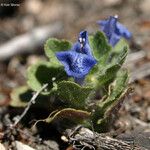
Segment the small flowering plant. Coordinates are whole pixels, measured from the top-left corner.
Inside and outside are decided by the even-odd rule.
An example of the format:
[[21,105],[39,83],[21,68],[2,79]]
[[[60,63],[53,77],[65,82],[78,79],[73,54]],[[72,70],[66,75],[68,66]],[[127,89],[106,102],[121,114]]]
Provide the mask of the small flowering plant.
[[30,99],[32,91],[39,91],[44,84],[48,84],[47,88],[41,92],[37,99],[35,106],[38,107],[42,107],[50,111],[50,115],[44,121],[55,124],[60,127],[57,129],[70,127],[77,124],[81,124],[91,128],[91,121],[94,128],[94,130],[99,132],[103,131],[104,132],[111,120],[111,115],[113,114],[114,110],[122,101],[125,94],[128,90],[127,83],[128,85],[128,73],[126,69],[122,67],[128,52],[128,43],[122,38],[128,39],[131,37],[131,33],[121,24],[117,22],[117,16],[99,22],[102,31],[98,31],[92,35],[88,35],[88,31],[81,31],[78,36],[77,40],[73,45],[70,41],[64,40],[60,40],[53,38],[48,39],[44,47],[45,53],[49,60],[47,61],[41,61],[29,67],[27,73],[27,81],[28,85],[13,90],[12,95],[11,94],[12,100],[11,105],[17,107],[22,107],[26,106],[28,100]]

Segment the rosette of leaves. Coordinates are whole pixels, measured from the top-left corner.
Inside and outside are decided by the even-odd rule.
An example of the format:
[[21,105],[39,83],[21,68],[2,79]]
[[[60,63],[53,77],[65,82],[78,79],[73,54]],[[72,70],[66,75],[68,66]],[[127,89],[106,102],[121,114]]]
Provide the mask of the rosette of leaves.
[[[44,85],[42,84],[48,83],[48,87],[40,94],[48,98],[53,96],[53,101],[50,101],[50,105],[53,106],[52,112],[49,117],[43,121],[50,123],[56,123],[60,126],[65,126],[67,123],[67,127],[77,124],[82,124],[87,126],[92,120],[95,131],[102,131],[104,126],[110,118],[110,113],[120,102],[127,91],[128,75],[127,71],[124,69],[122,67],[128,52],[128,46],[125,40],[121,40],[113,47],[109,45],[107,40],[105,36],[102,32],[98,31],[93,35],[89,39],[89,44],[92,50],[93,54],[97,60],[97,63],[87,76],[84,85],[80,85],[76,83],[70,78],[66,74],[62,65],[58,60],[55,55],[56,52],[69,50],[72,46],[71,42],[64,40],[60,40],[53,38],[48,39],[44,47],[46,56],[48,57],[48,61],[43,62],[30,66],[27,72],[27,78],[28,88],[33,91],[38,91]],[[18,102],[21,101],[21,97],[18,98]],[[47,103],[43,98],[43,103]],[[12,95],[12,101],[15,99]],[[26,105],[23,103],[24,107]],[[51,109],[51,107],[48,108]]]

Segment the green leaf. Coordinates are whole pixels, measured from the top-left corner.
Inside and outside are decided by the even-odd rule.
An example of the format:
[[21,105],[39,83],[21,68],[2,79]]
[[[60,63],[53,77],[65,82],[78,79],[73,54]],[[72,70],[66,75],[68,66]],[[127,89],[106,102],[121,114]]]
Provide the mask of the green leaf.
[[129,51],[128,46],[124,46],[126,47],[122,47],[122,48],[116,57],[116,59],[112,59],[115,61],[111,61],[118,64],[121,65],[123,64],[125,60],[128,53],[128,49]]
[[109,83],[113,81],[112,80],[115,78],[117,71],[120,69],[120,65],[116,64],[109,66],[106,67],[108,68],[104,68],[104,71],[103,69],[97,78],[98,80],[98,86],[101,87],[104,85]]
[[[123,63],[124,62],[126,57],[128,53],[129,47],[127,43],[122,44],[123,47],[121,47],[121,45],[122,41],[126,42],[124,41],[126,40],[120,40],[119,44],[120,43],[119,45],[117,42],[118,47],[117,45],[116,48],[114,47],[111,54],[109,58],[109,62],[112,63],[117,63],[117,60],[120,64],[124,64]],[[121,61],[120,59],[122,59],[122,63]]]
[[62,80],[67,79],[67,76],[62,66],[56,66],[48,62],[40,62],[36,64],[29,67],[27,72],[27,76],[28,80],[27,82],[31,89],[34,89],[32,90],[37,91],[41,89],[43,85],[44,84],[48,83],[48,86],[46,90],[41,93],[44,94],[49,94],[55,90],[57,88],[56,85],[57,82]]
[[111,50],[111,46],[109,45],[107,40],[105,36],[102,32],[99,31],[98,30],[94,36],[90,36],[89,38],[89,42],[92,49],[93,49],[94,55],[101,65],[104,65],[106,62],[108,58],[109,54],[109,53]]
[[87,87],[82,87],[79,85],[73,82],[69,81],[61,81],[63,82],[59,82],[57,86],[57,91],[56,91],[58,96],[63,102],[67,103],[67,106],[75,108],[85,108],[86,99],[87,99],[92,89],[93,88]]
[[120,99],[117,99],[122,95],[123,91],[127,88],[128,80],[128,74],[127,70],[120,70],[117,75],[116,79],[113,83],[109,88],[108,96],[107,99],[105,99],[102,103],[100,100],[99,105],[99,106],[102,110],[106,110],[108,108],[115,102]]
[[[13,91],[11,93],[11,98],[10,105],[14,107],[23,107],[27,106],[28,102],[29,102],[33,95],[33,91],[31,89],[30,90],[28,86],[23,86],[13,89]],[[43,95],[38,95],[37,99],[36,97],[36,103],[32,106],[36,107],[45,108],[50,108],[50,105],[49,98]]]
[[27,86],[21,86],[23,87],[19,87],[14,89],[13,90],[11,93],[11,100],[10,105],[14,107],[25,107],[29,101],[32,96],[32,90],[29,90]]
[[90,86],[95,87],[95,86],[97,83],[97,77],[96,79],[97,75],[97,74],[99,70],[99,66],[97,65],[95,65],[87,76],[86,75],[85,81],[86,85]]
[[49,58],[52,63],[60,65],[60,64],[55,55],[56,52],[61,51],[65,51],[71,49],[72,45],[71,42],[70,42],[66,40],[60,40],[53,38],[51,38],[47,40],[45,45],[44,46],[45,53],[48,58]]
[[119,51],[123,49],[121,48],[127,47],[128,50],[129,48],[127,41],[123,38],[119,40],[119,42],[114,46],[116,47],[113,47],[112,51],[114,52],[118,52],[116,53],[121,52]]
[[116,56],[112,61],[111,63],[104,67],[102,65],[99,69],[99,75],[97,76],[98,84],[99,87],[109,83],[113,81],[116,76],[117,73],[121,67],[124,62],[127,55],[128,51],[127,47],[124,47],[122,51],[117,55]]
[[117,75],[116,80],[109,86],[109,90],[107,95],[106,95],[101,99],[98,101],[96,106],[95,111],[91,117],[94,124],[94,127],[96,131],[101,132],[108,131],[108,127],[111,122],[111,116],[112,114],[115,115],[114,113],[117,108],[118,111],[120,105],[119,105],[124,99],[124,97],[128,90],[127,83],[128,85],[128,74],[127,70],[120,70]]
[[109,44],[105,36],[102,32],[98,31],[94,36],[90,36],[90,44],[94,52],[94,54],[97,58],[99,60],[99,64],[97,66],[98,68],[93,69],[93,73],[92,71],[87,78],[87,82],[91,82],[94,86],[101,87],[107,85],[113,81],[118,71],[121,67],[124,62],[128,52],[128,45],[124,39],[121,39],[113,49]]

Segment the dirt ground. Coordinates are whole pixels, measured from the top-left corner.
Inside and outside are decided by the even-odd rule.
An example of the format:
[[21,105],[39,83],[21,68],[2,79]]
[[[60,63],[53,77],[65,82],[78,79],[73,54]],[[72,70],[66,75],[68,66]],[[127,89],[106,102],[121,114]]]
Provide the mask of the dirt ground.
[[[119,16],[119,21],[125,25],[133,35],[132,39],[130,42],[130,53],[144,53],[144,56],[137,57],[137,55],[133,56],[133,61],[127,61],[126,66],[130,68],[131,76],[135,74],[140,74],[130,85],[134,90],[127,96],[121,109],[117,114],[118,118],[111,128],[111,132],[116,132],[116,136],[125,134],[132,135],[132,138],[137,138],[139,134],[141,135],[139,138],[144,139],[144,135],[140,133],[145,131],[150,132],[150,37],[150,17],[149,13],[150,7],[150,0],[73,0],[21,0],[16,2],[17,6],[1,6],[5,3],[10,4],[10,0],[5,0],[7,1],[0,0],[0,50],[3,45],[12,39],[28,32],[29,33],[34,29],[45,25],[57,23],[61,25],[61,29],[53,34],[54,37],[68,39],[74,42],[79,31],[86,28],[91,33],[97,30],[99,28],[95,21],[107,18],[108,16],[118,14]],[[25,117],[25,123],[21,124],[20,122],[18,130],[14,131],[7,128],[7,125],[12,122],[14,117],[19,114],[24,110],[21,108],[13,108],[9,106],[10,100],[10,94],[13,88],[26,84],[26,70],[29,65],[39,60],[39,58],[45,59],[43,48],[43,44],[37,46],[29,52],[24,51],[21,55],[17,53],[10,57],[2,60],[0,60],[0,140],[4,132],[8,132],[6,139],[10,139],[4,142],[4,144],[8,149],[13,149],[14,146],[12,141],[19,141],[39,150],[56,149],[67,149],[68,145],[60,140],[60,134],[52,127],[46,124],[41,123],[38,128],[38,133],[36,129],[30,129],[32,123],[31,122],[34,118],[38,119],[47,117],[48,112],[44,112],[41,114],[42,110],[30,110],[29,114]],[[15,136],[10,137],[13,131]],[[147,65],[146,69],[143,68]]]

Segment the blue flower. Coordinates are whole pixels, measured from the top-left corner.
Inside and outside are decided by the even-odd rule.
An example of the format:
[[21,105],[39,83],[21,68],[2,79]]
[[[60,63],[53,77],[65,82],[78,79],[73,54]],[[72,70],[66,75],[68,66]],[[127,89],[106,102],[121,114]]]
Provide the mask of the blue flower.
[[128,30],[127,28],[117,21],[118,20],[118,16],[110,16],[109,19],[104,20],[100,21],[98,21],[98,25],[99,24],[101,29],[105,34],[108,39],[109,43],[113,46],[115,46],[118,41],[123,37],[126,39],[130,39],[132,35]]
[[79,35],[78,40],[73,46],[70,50],[66,51],[58,52],[56,54],[57,59],[64,65],[66,73],[70,76],[74,78],[76,83],[82,84],[85,77],[96,63],[97,62],[93,56],[92,57],[91,49],[89,45],[88,39],[88,35],[87,31],[81,31]]

